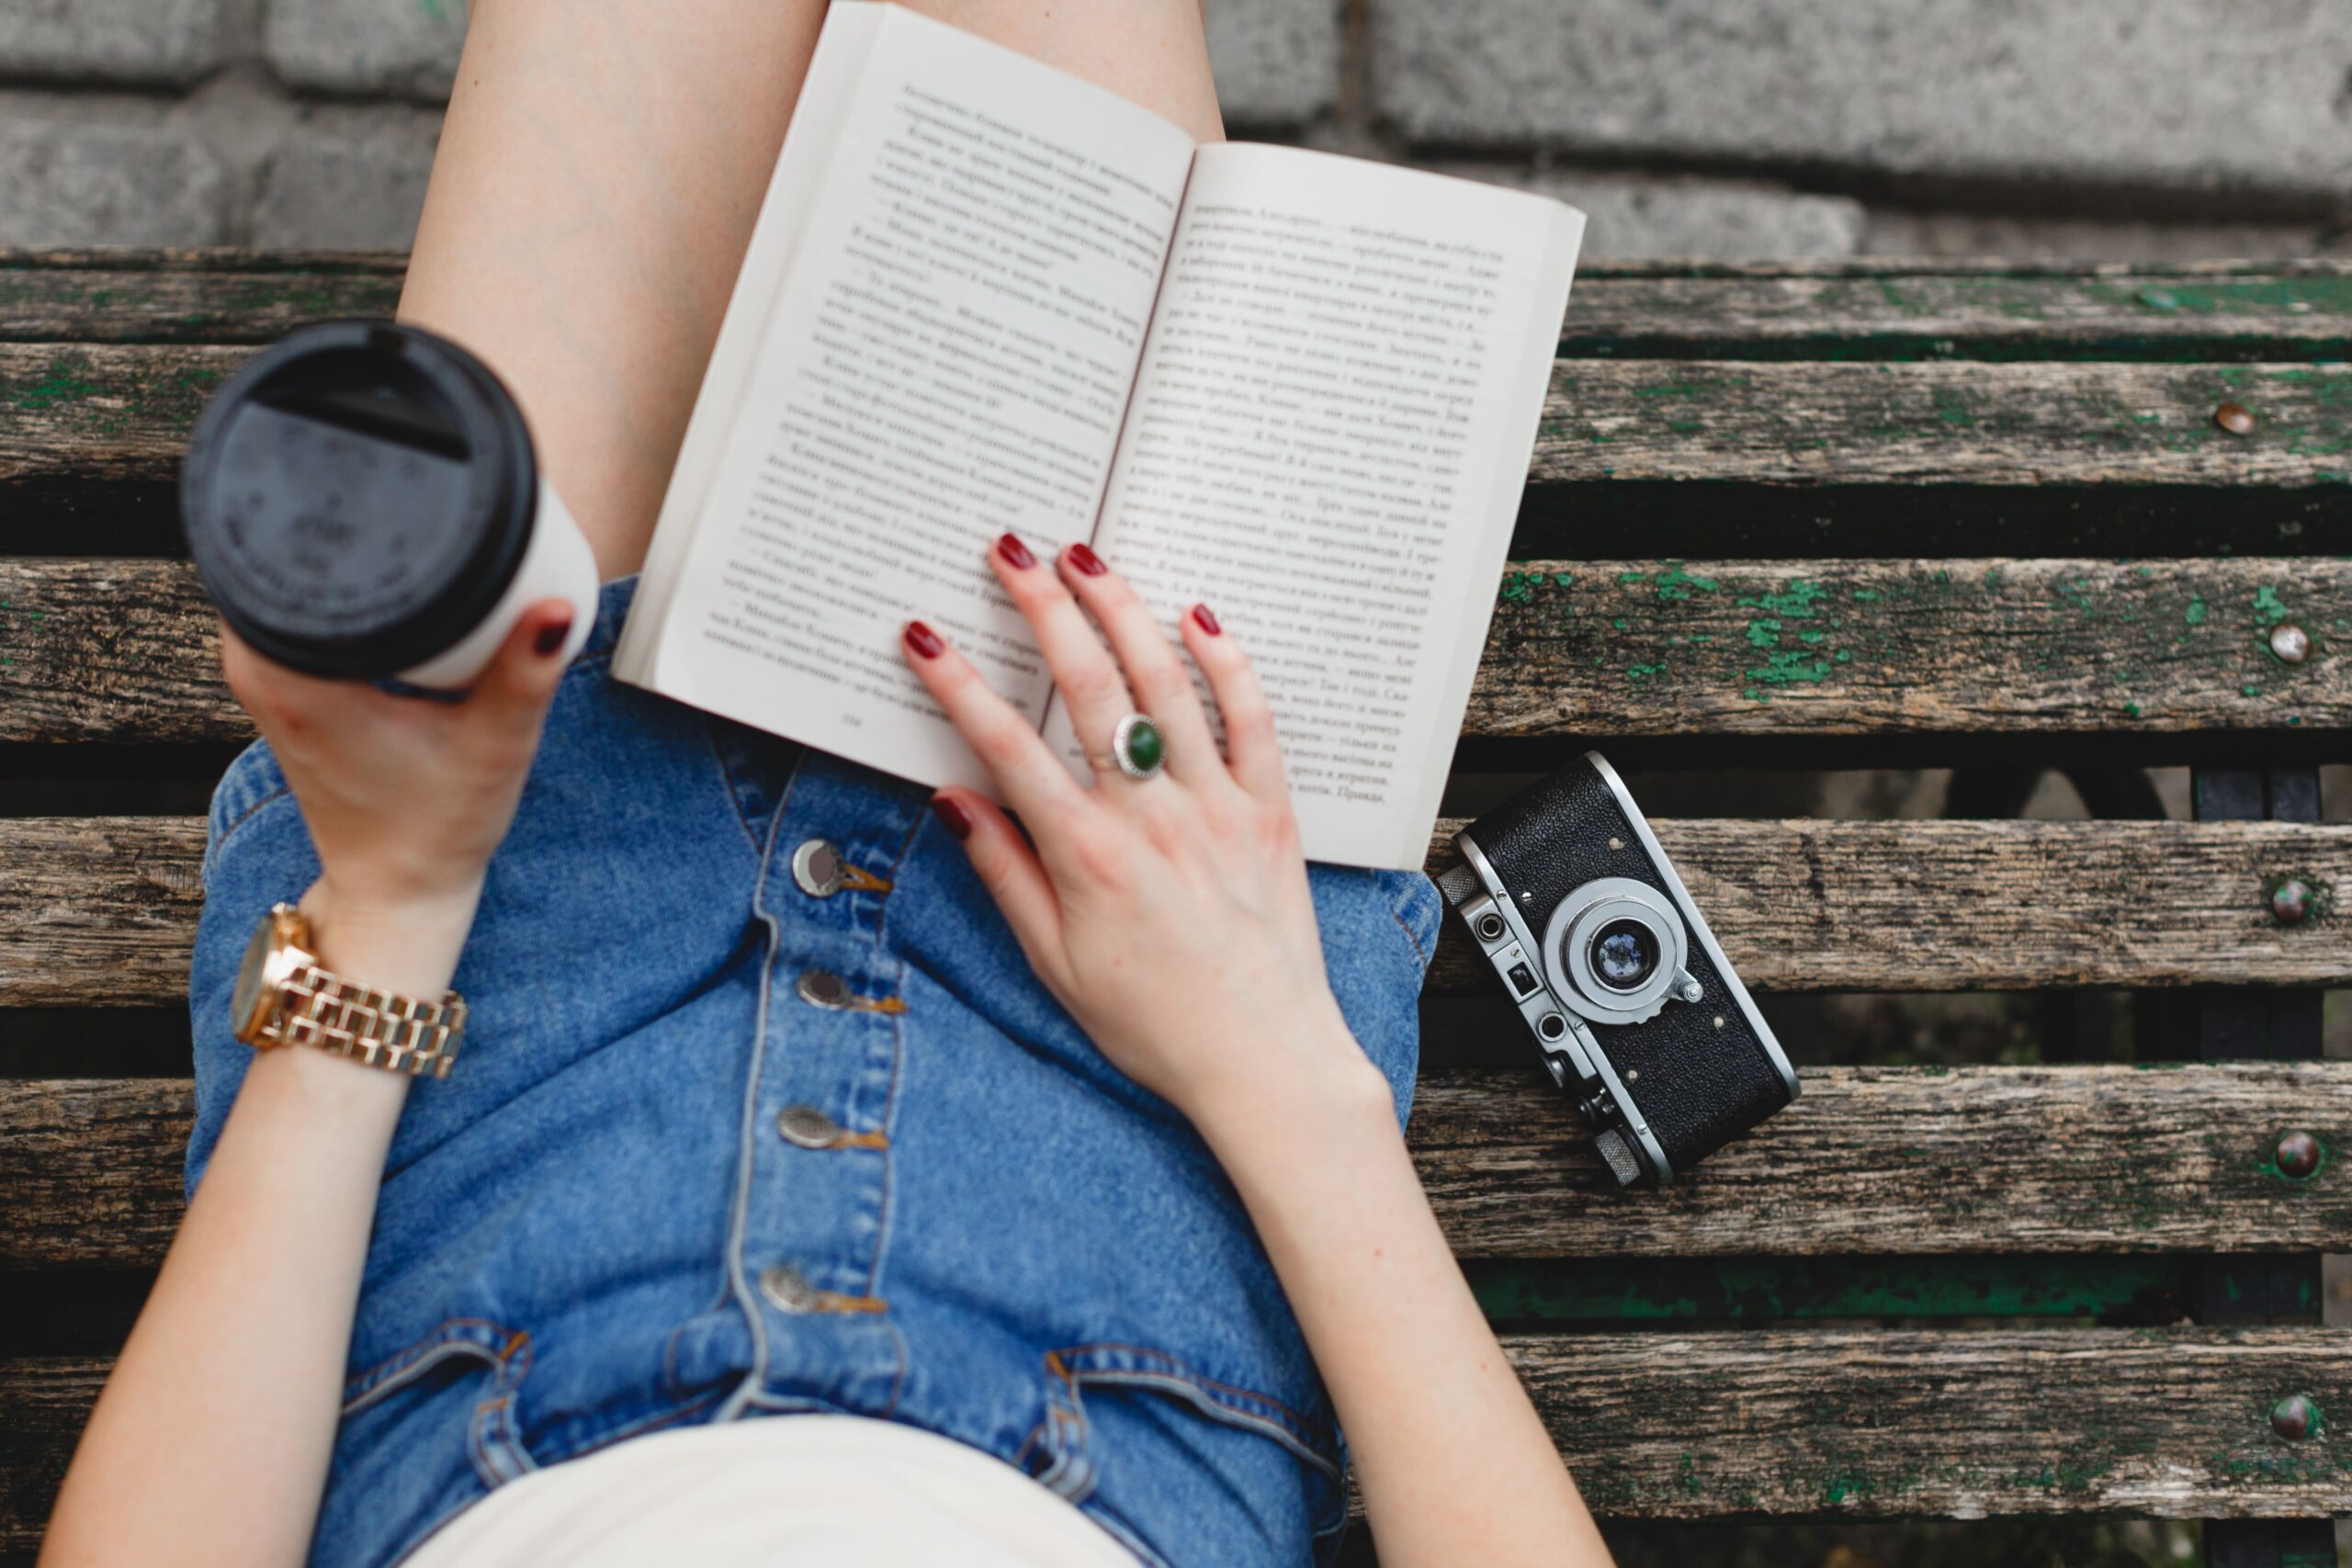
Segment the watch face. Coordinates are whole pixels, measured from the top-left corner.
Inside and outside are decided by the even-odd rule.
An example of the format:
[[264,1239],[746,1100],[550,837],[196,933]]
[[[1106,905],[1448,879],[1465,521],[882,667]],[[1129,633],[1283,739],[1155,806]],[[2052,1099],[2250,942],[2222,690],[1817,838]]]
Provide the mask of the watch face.
[[276,942],[277,923],[274,911],[258,921],[244,955],[232,993],[231,1004],[232,1030],[241,1039],[251,1032],[254,1023],[254,1010],[261,998],[266,966]]

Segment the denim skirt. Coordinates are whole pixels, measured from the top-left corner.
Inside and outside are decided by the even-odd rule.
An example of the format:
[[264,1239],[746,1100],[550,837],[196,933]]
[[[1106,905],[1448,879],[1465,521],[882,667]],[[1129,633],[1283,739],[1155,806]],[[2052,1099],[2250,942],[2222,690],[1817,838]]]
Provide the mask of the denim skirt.
[[[606,584],[594,637],[563,679],[512,831],[495,857],[456,983],[471,1006],[468,1049],[450,1079],[413,1087],[380,1187],[314,1563],[393,1564],[458,1512],[520,1474],[667,1427],[804,1411],[910,1422],[1001,1458],[1076,1503],[1149,1563],[1233,1565],[1329,1560],[1346,1519],[1341,1436],[1293,1314],[1233,1189],[1182,1115],[1114,1069],[1037,980],[922,789],[616,682],[608,664],[634,580]],[[299,897],[318,871],[300,812],[265,744],[234,761],[213,799],[191,994],[198,1106],[187,1180],[199,1182],[249,1056],[230,1036],[229,995],[247,936],[272,902]],[[1316,866],[1311,877],[1329,973],[1347,1021],[1407,1111],[1417,1059],[1417,998],[1442,907],[1424,876]]]

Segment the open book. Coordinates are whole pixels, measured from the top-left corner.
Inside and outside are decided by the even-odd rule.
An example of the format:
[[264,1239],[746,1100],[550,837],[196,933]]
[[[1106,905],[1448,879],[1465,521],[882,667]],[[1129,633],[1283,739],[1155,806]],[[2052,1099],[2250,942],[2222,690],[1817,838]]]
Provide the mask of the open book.
[[1042,558],[1083,539],[1128,578],[1166,625],[1204,601],[1251,656],[1272,703],[1309,858],[1376,867],[1419,867],[1493,608],[1583,226],[1580,214],[1544,197],[1279,146],[1197,144],[1175,125],[1080,79],[896,6],[837,0],[829,15],[688,427],[615,664],[624,680],[922,784],[989,784],[976,759],[902,663],[900,629],[912,617],[940,627],[1082,773],[1088,768],[1039,654],[984,560],[997,535],[1016,531]]

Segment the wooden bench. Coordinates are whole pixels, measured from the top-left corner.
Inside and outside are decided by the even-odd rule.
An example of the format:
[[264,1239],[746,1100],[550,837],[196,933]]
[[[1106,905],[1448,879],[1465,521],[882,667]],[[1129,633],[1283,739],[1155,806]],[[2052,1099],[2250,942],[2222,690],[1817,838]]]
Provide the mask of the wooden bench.
[[[2319,1061],[2319,987],[2352,985],[2352,827],[2319,823],[2317,766],[2352,750],[2352,266],[2143,270],[1591,267],[1578,282],[1489,649],[1455,766],[1464,795],[1596,741],[1633,768],[1956,766],[1979,820],[1660,820],[1659,833],[1768,1012],[1796,992],[2141,991],[2136,1057],[2017,1065],[1883,1065],[1834,1032],[1781,1031],[1806,1077],[1799,1103],[1666,1194],[1619,1196],[1460,946],[1435,963],[1413,1146],[1442,1217],[1596,1510],[1628,1520],[1762,1520],[2107,1514],[2200,1519],[2216,1564],[2333,1562],[2329,1517],[2351,1512],[2352,1338],[2321,1325],[2319,1253],[2352,1250],[2351,1064]],[[256,344],[309,318],[392,309],[401,258],[155,253],[0,254],[0,1553],[30,1551],[86,1407],[174,1224],[190,1099],[183,1001],[208,781],[248,730],[216,677],[209,612],[176,549],[174,467],[201,400]],[[2118,817],[2148,817],[2146,791],[2088,783],[2154,764],[2192,766],[2199,820],[2006,821],[2035,769],[2067,767]],[[2270,895],[2289,879],[2312,894],[2301,923],[2281,922]],[[2278,1152],[2292,1131],[2326,1151],[2308,1176]],[[2273,651],[2288,624],[2308,636],[2301,662]]]

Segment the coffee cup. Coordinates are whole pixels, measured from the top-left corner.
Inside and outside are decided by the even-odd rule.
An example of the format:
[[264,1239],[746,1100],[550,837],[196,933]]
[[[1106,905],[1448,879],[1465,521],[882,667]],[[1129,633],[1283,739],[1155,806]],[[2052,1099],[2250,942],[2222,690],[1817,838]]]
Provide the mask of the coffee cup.
[[181,505],[188,548],[205,589],[228,625],[264,655],[309,674],[457,691],[481,672],[527,606],[551,597],[568,600],[574,610],[563,658],[584,644],[597,611],[598,571],[585,537],[542,473],[517,402],[481,361],[447,339],[408,324],[353,319],[304,326],[257,355],[216,392],[196,425],[181,477]]

